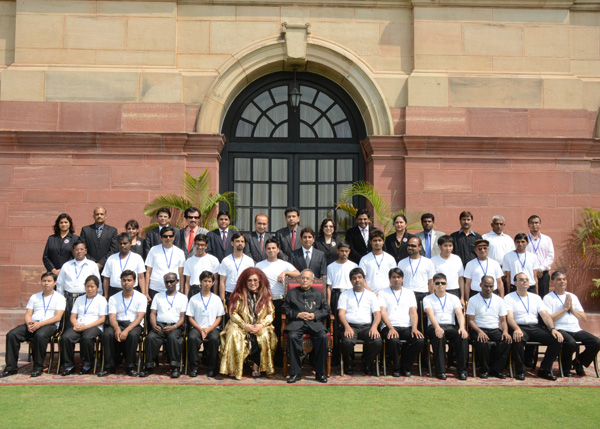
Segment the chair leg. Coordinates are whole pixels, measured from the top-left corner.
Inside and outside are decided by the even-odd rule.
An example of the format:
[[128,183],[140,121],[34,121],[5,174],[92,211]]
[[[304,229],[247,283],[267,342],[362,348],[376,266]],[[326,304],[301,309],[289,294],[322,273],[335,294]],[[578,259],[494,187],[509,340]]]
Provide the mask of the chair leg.
[[328,348],[327,354],[326,369],[326,377],[329,378],[330,376],[331,370],[331,366],[332,350],[329,346]]
[[380,375],[380,370],[379,366],[380,362],[380,358],[379,353],[376,357],[376,374],[378,378]]
[[594,359],[594,365],[595,373],[597,378],[600,378],[600,376],[598,368],[598,355],[596,355]]
[[475,348],[472,344],[471,348],[472,350],[472,370],[473,378],[476,378],[476,355]]
[[384,339],[382,349],[383,355],[382,353],[383,365],[383,372],[384,376],[387,376],[387,368],[386,349],[386,343]]
[[509,368],[509,374],[511,378],[514,378],[514,363],[512,359],[512,349],[509,353],[509,364],[508,362]]
[[344,376],[344,367],[343,354],[340,353],[340,376]]
[[[430,346],[431,348],[430,342],[426,339],[424,348],[426,348],[428,366],[429,376],[433,378],[431,359],[431,353]],[[419,369],[421,373],[421,354],[419,354]]]
[[[48,374],[50,374],[53,363],[54,353],[54,345],[55,339],[53,336],[50,340],[50,348],[51,346],[49,365],[48,370]],[[56,374],[59,374],[61,362],[62,354],[60,347],[59,341],[60,337],[59,336],[56,340],[58,347],[57,367]]]
[[560,352],[558,355],[558,359],[560,375],[563,379],[564,377],[564,373],[562,365],[562,352],[563,354],[562,348]]

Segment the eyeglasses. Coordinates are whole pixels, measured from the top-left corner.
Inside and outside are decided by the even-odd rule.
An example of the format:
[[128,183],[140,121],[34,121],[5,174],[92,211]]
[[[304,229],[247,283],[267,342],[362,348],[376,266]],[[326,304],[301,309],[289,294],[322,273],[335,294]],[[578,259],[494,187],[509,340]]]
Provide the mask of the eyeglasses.
[[187,216],[187,219],[198,219],[201,217],[197,216]]
[[527,282],[530,280],[527,278],[517,278],[517,281],[523,282]]
[[160,237],[170,239],[174,238],[174,235],[163,235]]
[[437,286],[441,285],[445,285],[448,283],[446,282],[435,282],[434,284]]
[[164,283],[167,284],[173,284],[177,282],[177,280],[165,280]]

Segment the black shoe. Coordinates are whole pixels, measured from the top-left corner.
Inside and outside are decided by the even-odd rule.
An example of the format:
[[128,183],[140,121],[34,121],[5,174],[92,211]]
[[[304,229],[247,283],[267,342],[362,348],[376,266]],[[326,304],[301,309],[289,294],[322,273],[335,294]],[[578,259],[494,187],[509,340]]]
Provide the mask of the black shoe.
[[142,378],[148,377],[150,375],[154,373],[154,372],[153,368],[146,368],[141,371],[140,371],[138,375]]
[[296,383],[297,381],[301,379],[301,377],[297,375],[292,375],[287,379],[287,383],[290,384]]
[[171,373],[171,378],[179,378],[180,376],[180,372],[178,367],[173,367]]
[[98,377],[105,377],[109,375],[110,374],[115,374],[115,372],[114,368],[108,368],[102,371],[97,374]]
[[14,375],[15,375],[19,372],[16,370],[6,370],[6,369],[0,374],[0,378],[5,378]]
[[31,373],[31,377],[38,377],[42,375],[43,371],[41,370],[36,370]]
[[411,372],[409,371],[401,371],[401,375],[405,377],[411,377]]
[[138,377],[138,373],[136,369],[132,368],[128,368],[126,371],[126,375],[132,377]]
[[61,376],[68,376],[74,374],[75,374],[76,371],[74,366],[68,369],[65,369],[61,374]]
[[543,369],[539,369],[537,375],[537,377],[551,381],[556,381],[557,377],[550,371],[547,371]]
[[525,380],[525,376],[524,373],[517,373],[514,378],[517,380],[521,381]]
[[577,362],[573,364],[576,370],[576,374],[579,376],[583,377],[586,376],[585,368],[584,367],[581,363]]
[[375,373],[372,367],[367,365],[367,366],[364,367],[364,371],[365,375],[369,376],[373,376]]
[[440,380],[447,380],[447,377],[445,373],[440,373],[442,374],[437,374],[436,377]]
[[572,377],[572,373],[569,371],[563,371],[563,377],[566,378],[570,378]]
[[344,367],[344,373],[347,375],[353,375],[353,366],[351,365],[349,365]]
[[189,377],[193,378],[198,376],[198,372],[197,369],[191,369],[189,373]]
[[488,372],[481,372],[479,376],[479,378],[483,379],[487,379],[489,375],[488,376]]
[[490,376],[500,379],[506,379],[506,375],[504,373],[496,371],[490,371]]
[[468,377],[466,372],[460,372],[457,376],[458,380],[462,381],[466,381]]
[[216,375],[216,371],[213,369],[209,369],[207,372],[207,377],[212,378],[214,378]]
[[327,377],[325,375],[321,375],[317,374],[315,379],[316,379],[317,382],[322,383],[327,383]]
[[392,374],[393,377],[399,377],[401,376],[401,372],[398,370],[399,371],[394,371]]
[[91,373],[92,371],[92,367],[84,369],[83,369],[77,374],[80,375],[86,375]]

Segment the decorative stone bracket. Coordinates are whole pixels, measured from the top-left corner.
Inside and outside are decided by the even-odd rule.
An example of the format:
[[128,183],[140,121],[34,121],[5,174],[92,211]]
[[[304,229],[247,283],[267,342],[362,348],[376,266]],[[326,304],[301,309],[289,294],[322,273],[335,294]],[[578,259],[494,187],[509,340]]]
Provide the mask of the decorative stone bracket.
[[308,36],[310,33],[310,24],[290,24],[283,22],[281,29],[281,34],[285,41],[286,52],[285,53],[285,64],[291,66],[300,66],[306,64]]

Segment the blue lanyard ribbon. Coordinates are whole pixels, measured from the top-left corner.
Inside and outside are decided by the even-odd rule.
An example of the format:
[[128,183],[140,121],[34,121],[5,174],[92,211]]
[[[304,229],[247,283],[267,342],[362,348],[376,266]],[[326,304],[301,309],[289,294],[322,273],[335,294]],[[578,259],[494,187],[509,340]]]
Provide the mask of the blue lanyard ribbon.
[[[124,271],[127,266],[128,261],[131,254],[131,252],[129,252],[125,263],[125,266],[122,265],[122,260],[119,254],[119,260],[121,271],[122,272]],[[166,258],[166,252],[165,254],[165,260]],[[164,252],[164,248],[163,246],[163,250]],[[170,269],[170,265],[169,263],[169,267]],[[172,255],[171,256],[172,258]]]
[[81,267],[79,273],[77,271],[77,264],[75,260],[74,263],[74,268],[76,276],[77,281],[82,272],[84,267],[85,267],[85,261],[82,265],[81,263]]
[[398,306],[399,304],[399,302],[401,298],[403,290],[401,288],[400,293],[400,294],[397,299],[394,291],[390,286],[390,289],[392,292],[397,303]]
[[521,264],[522,268],[523,269],[524,269],[526,262],[526,254],[527,252],[524,253],[524,259],[522,263],[520,259],[519,253],[516,253],[520,264]]
[[485,304],[487,304],[487,309],[489,310],[492,300],[493,296],[493,293],[490,297],[489,303],[487,302],[485,298],[483,298],[483,296],[480,292],[481,297],[482,295],[482,299],[483,299]]
[[44,314],[44,318],[46,317],[46,313],[50,306],[50,304],[52,300],[54,293],[54,291],[50,298],[47,307],[45,304],[45,299],[43,295],[42,296],[43,302]]
[[379,271],[385,255],[383,254],[382,253],[381,261],[378,262],[376,257],[374,253],[372,253],[374,259],[377,265],[378,269],[378,271]]
[[412,258],[409,258],[409,263],[412,275],[412,277],[413,279],[418,271],[420,264],[422,258],[420,257],[419,256],[419,261],[415,270],[413,272],[412,265]]
[[168,298],[168,294],[165,292],[166,299],[168,303],[170,306],[170,308],[172,308],[175,300],[176,294],[177,296],[177,291],[175,291],[175,295],[174,293],[172,301],[169,301]]
[[206,304],[205,305],[204,300],[201,294],[200,295],[201,300],[204,307],[205,311],[207,311],[208,306],[212,297],[212,292],[209,296],[208,300]]
[[364,296],[364,291],[362,292],[360,300],[358,299],[355,291],[353,291],[357,304],[358,309],[360,307],[360,303],[362,300]]
[[239,269],[241,266],[243,261],[244,255],[242,255],[239,266],[236,262],[236,260],[232,253],[231,255],[232,259],[234,263],[234,265],[236,269],[236,274],[240,275],[239,274]]
[[526,307],[525,304],[523,300],[521,299],[520,295],[517,294],[518,297],[521,302],[527,313],[528,315],[529,313],[530,304],[529,301],[529,294],[527,294],[527,301],[528,303]]
[[[445,296],[444,303],[442,304],[441,300],[436,294],[436,297],[438,300],[442,309],[442,312],[444,312],[447,299],[447,293]],[[490,302],[491,304],[491,300],[490,298]],[[489,306],[488,307],[489,309]]]
[[481,268],[483,273],[484,273],[484,276],[487,276],[487,272],[489,267],[489,259],[486,259],[486,267],[484,270],[482,263],[481,265],[481,261],[477,258],[477,260]]
[[132,303],[133,299],[133,294],[130,300],[128,305],[126,307],[125,303],[125,299],[123,294],[122,296],[123,305],[124,309],[125,315],[127,315],[129,309]]
[[87,295],[86,298],[84,306],[84,315],[88,313],[87,312],[93,301],[96,296],[95,296],[91,299],[89,304],[87,304]]
[[166,262],[169,269],[170,269],[172,261],[174,250],[172,246],[171,248],[171,255],[169,260],[167,260],[166,252],[163,244],[162,246],[161,244],[163,252],[165,259]]
[[[556,293],[557,292],[553,291],[554,294],[559,301],[563,306],[564,308],[564,303]],[[568,313],[571,314],[571,312],[572,311],[568,310]]]
[[539,248],[541,243],[541,234],[540,237],[538,240],[539,241],[537,247],[536,247],[534,243],[534,239],[532,235],[530,234],[528,234],[529,240],[535,253],[537,254]]

